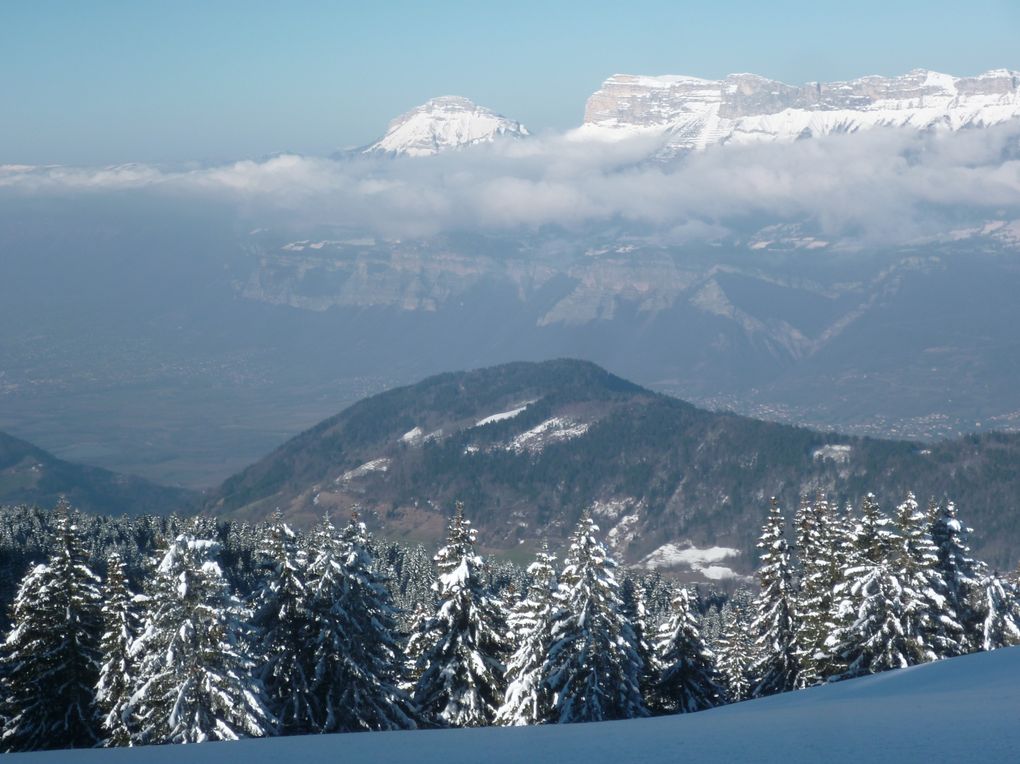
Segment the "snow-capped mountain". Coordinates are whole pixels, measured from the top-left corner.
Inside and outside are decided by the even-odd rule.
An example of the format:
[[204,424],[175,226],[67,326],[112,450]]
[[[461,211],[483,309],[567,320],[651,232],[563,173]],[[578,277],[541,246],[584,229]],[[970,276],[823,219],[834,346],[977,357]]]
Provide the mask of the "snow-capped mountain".
[[367,154],[381,153],[396,156],[426,156],[474,144],[491,142],[502,137],[521,138],[529,135],[528,130],[521,124],[475,104],[467,98],[455,96],[445,96],[432,99],[394,119],[381,139],[362,151]]
[[896,77],[869,76],[847,82],[819,83],[793,86],[751,74],[732,74],[721,80],[708,80],[685,76],[642,76],[619,74],[610,77],[587,101],[584,124],[573,134],[578,137],[617,140],[636,135],[663,135],[666,139],[664,154],[674,154],[722,143],[791,141],[804,137],[851,132],[883,126],[960,129],[973,126],[989,126],[1020,117],[1020,72],[998,68],[975,77],[957,77],[921,69]]

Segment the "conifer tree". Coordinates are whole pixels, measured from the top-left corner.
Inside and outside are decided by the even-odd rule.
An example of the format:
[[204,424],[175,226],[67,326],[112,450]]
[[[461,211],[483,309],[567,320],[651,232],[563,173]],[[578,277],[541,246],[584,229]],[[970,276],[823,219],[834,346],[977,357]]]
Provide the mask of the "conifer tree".
[[623,614],[620,587],[613,572],[617,565],[597,536],[598,529],[586,510],[572,538],[555,599],[556,612],[551,631],[552,639],[545,671],[549,688],[553,694],[553,720],[560,723],[596,721],[644,716],[648,713],[642,697],[640,683],[643,667],[633,629]]
[[873,495],[867,494],[862,505],[861,519],[856,527],[850,560],[834,593],[834,603],[829,635],[826,641],[827,652],[832,656],[832,676],[842,678],[854,677],[909,665],[912,648],[904,625],[907,597],[899,578],[888,561],[898,538],[888,530],[888,520],[883,517]]
[[670,617],[659,626],[655,650],[660,669],[652,691],[652,707],[659,713],[687,713],[703,710],[726,702],[726,693],[715,663],[715,657],[701,638],[695,605],[689,589],[681,588],[674,597]]
[[98,713],[95,701],[95,690],[99,675],[99,643],[102,629],[101,600],[98,577],[89,569],[75,519],[70,515],[66,504],[61,503],[56,510],[56,548],[48,563],[35,566],[22,578],[11,612],[12,627],[2,648],[2,685],[3,746],[6,751],[23,751],[94,746],[100,738]]
[[196,539],[189,534],[180,534],[169,546],[158,565],[148,593],[141,632],[130,651],[140,667],[130,705],[137,743],[184,743],[267,735],[275,728],[275,721],[266,707],[261,683],[252,673],[256,665],[246,645],[244,624],[249,614],[230,589],[216,558],[221,547],[217,542]]
[[926,662],[959,654],[963,629],[948,597],[948,587],[939,570],[938,552],[930,534],[927,515],[919,507],[914,496],[911,492],[897,508],[895,519],[897,535],[894,539],[894,553],[891,564],[902,591],[903,601],[902,627],[908,644],[907,658],[910,665]]
[[259,636],[259,675],[264,686],[268,707],[277,720],[276,734],[289,735],[319,732],[313,689],[315,666],[315,644],[317,632],[309,606],[309,595],[304,582],[307,564],[306,551],[299,547],[297,537],[277,513],[266,534],[266,575],[262,586],[255,596],[254,625]]
[[495,719],[497,724],[518,726],[545,723],[552,718],[552,698],[546,683],[544,668],[550,646],[553,609],[553,597],[557,587],[556,573],[554,567],[555,557],[548,552],[548,546],[544,543],[534,562],[528,567],[531,583],[526,596],[516,607],[510,616],[510,628],[516,639],[517,648],[507,665],[507,688],[504,699]]
[[418,669],[419,677],[414,694],[414,701],[422,715],[433,723],[452,726],[483,726],[491,723],[503,700],[505,688],[503,656],[508,638],[506,620],[497,599],[488,587],[485,564],[475,550],[475,532],[464,517],[462,504],[458,503],[445,546],[437,554],[438,577],[434,587],[438,609],[423,630]]
[[972,592],[973,598],[968,604],[979,625],[979,640],[976,644],[976,649],[985,650],[992,650],[1010,646],[1020,645],[1020,593],[1016,588],[994,574],[985,575]]
[[797,550],[800,563],[800,578],[797,600],[798,687],[804,687],[819,683],[829,671],[825,644],[829,631],[828,623],[833,605],[833,593],[841,572],[838,556],[841,547],[838,540],[835,514],[824,496],[819,495],[814,502],[803,501],[796,518]]
[[718,669],[725,686],[728,699],[734,703],[750,698],[750,679],[749,671],[753,661],[753,644],[747,628],[750,607],[733,606],[725,611],[722,634],[718,643]]
[[752,678],[751,696],[758,697],[787,691],[796,688],[799,680],[798,645],[796,639],[795,603],[789,547],[786,537],[785,520],[777,501],[773,497],[768,518],[757,546],[761,549],[759,574],[760,590],[752,631],[755,636],[755,659],[750,669]]
[[648,615],[643,588],[638,580],[633,575],[625,575],[621,586],[622,614],[631,626],[634,633],[635,646],[643,666],[640,677],[641,695],[646,698],[653,692],[653,688],[658,680],[661,667],[657,661],[657,654],[651,642],[656,635],[649,632]]
[[327,519],[320,529],[310,585],[315,595],[313,609],[321,625],[316,647],[318,692],[325,715],[321,729],[330,732],[410,729],[416,726],[416,713],[407,694],[399,686],[401,667],[396,634],[395,611],[385,578],[377,571],[366,527],[355,511],[349,523],[337,537]]
[[100,648],[102,662],[96,692],[96,699],[101,717],[103,745],[109,747],[130,746],[131,742],[130,720],[127,711],[131,695],[136,667],[130,653],[130,647],[135,637],[137,626],[134,597],[128,587],[125,563],[118,552],[114,552],[107,559],[107,577],[103,590],[102,622],[103,630]]
[[950,501],[939,505],[933,501],[929,509],[929,529],[937,554],[936,570],[945,586],[945,594],[950,610],[956,613],[963,634],[954,631],[959,640],[959,653],[982,649],[984,639],[980,605],[982,599],[980,587],[985,572],[981,563],[972,558],[967,542],[967,536],[971,531],[958,518],[955,504]]

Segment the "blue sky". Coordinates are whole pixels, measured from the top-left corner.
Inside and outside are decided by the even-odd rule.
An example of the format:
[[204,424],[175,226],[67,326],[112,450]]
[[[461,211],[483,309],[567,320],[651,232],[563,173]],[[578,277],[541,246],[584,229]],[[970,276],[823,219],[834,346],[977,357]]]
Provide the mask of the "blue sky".
[[1020,69],[1020,1],[1004,0],[901,2],[669,2],[652,0],[625,2],[362,2],[104,1],[4,0],[0,5],[0,163],[95,163],[233,159],[284,150],[318,153],[367,142],[381,134],[390,118],[431,96],[461,94],[523,122],[535,131],[567,128],[580,122],[586,97],[612,72],[692,74],[709,78],[746,70],[790,82],[852,78],[866,74],[898,74],[918,66],[965,75],[1001,67]]

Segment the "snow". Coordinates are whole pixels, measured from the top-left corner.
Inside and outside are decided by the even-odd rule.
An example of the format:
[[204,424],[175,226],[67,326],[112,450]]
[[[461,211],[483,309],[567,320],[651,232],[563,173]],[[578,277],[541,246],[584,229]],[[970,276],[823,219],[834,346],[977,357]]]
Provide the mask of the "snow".
[[728,567],[713,564],[739,555],[740,551],[734,548],[715,546],[702,549],[696,547],[689,541],[678,543],[668,543],[656,549],[641,561],[640,566],[649,569],[670,568],[686,565],[693,571],[713,580],[717,580],[738,577],[736,573]]
[[505,449],[519,453],[526,451],[537,452],[550,443],[560,442],[580,437],[586,433],[590,425],[562,417],[554,417],[541,423],[535,427],[518,435],[507,445]]
[[421,428],[416,426],[411,430],[405,433],[400,438],[400,442],[411,445],[416,445],[422,442],[424,438],[424,432]]
[[691,714],[616,722],[555,726],[438,730],[314,736],[191,745],[185,753],[175,746],[79,750],[7,755],[6,760],[36,764],[175,764],[185,758],[194,764],[235,761],[257,764],[288,761],[316,764],[350,761],[396,764],[454,764],[483,761],[493,764],[527,761],[531,764],[591,764],[595,762],[658,764],[717,762],[759,762],[763,764],[901,764],[905,762],[981,762],[985,764],[1015,763],[1020,745],[1020,647],[967,656]]
[[378,458],[365,463],[356,468],[345,473],[334,482],[347,482],[354,479],[359,478],[374,472],[385,472],[388,470],[391,460],[387,458]]
[[533,401],[529,401],[514,409],[507,411],[491,415],[479,420],[475,423],[474,427],[480,427],[489,424],[513,418],[522,413]]

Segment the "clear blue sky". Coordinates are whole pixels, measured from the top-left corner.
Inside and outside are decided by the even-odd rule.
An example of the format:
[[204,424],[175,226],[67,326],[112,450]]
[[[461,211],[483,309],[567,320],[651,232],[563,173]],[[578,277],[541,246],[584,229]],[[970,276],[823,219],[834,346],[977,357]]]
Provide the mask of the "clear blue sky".
[[237,158],[284,150],[318,153],[370,141],[382,132],[389,118],[435,95],[459,93],[540,130],[578,124],[586,97],[612,72],[677,73],[714,77],[747,70],[789,82],[842,79],[868,74],[898,74],[918,66],[965,75],[1001,67],[1020,69],[1020,0],[804,2],[778,0],[671,2],[664,0],[564,2],[341,2],[233,0],[0,0],[0,163],[93,163]]

